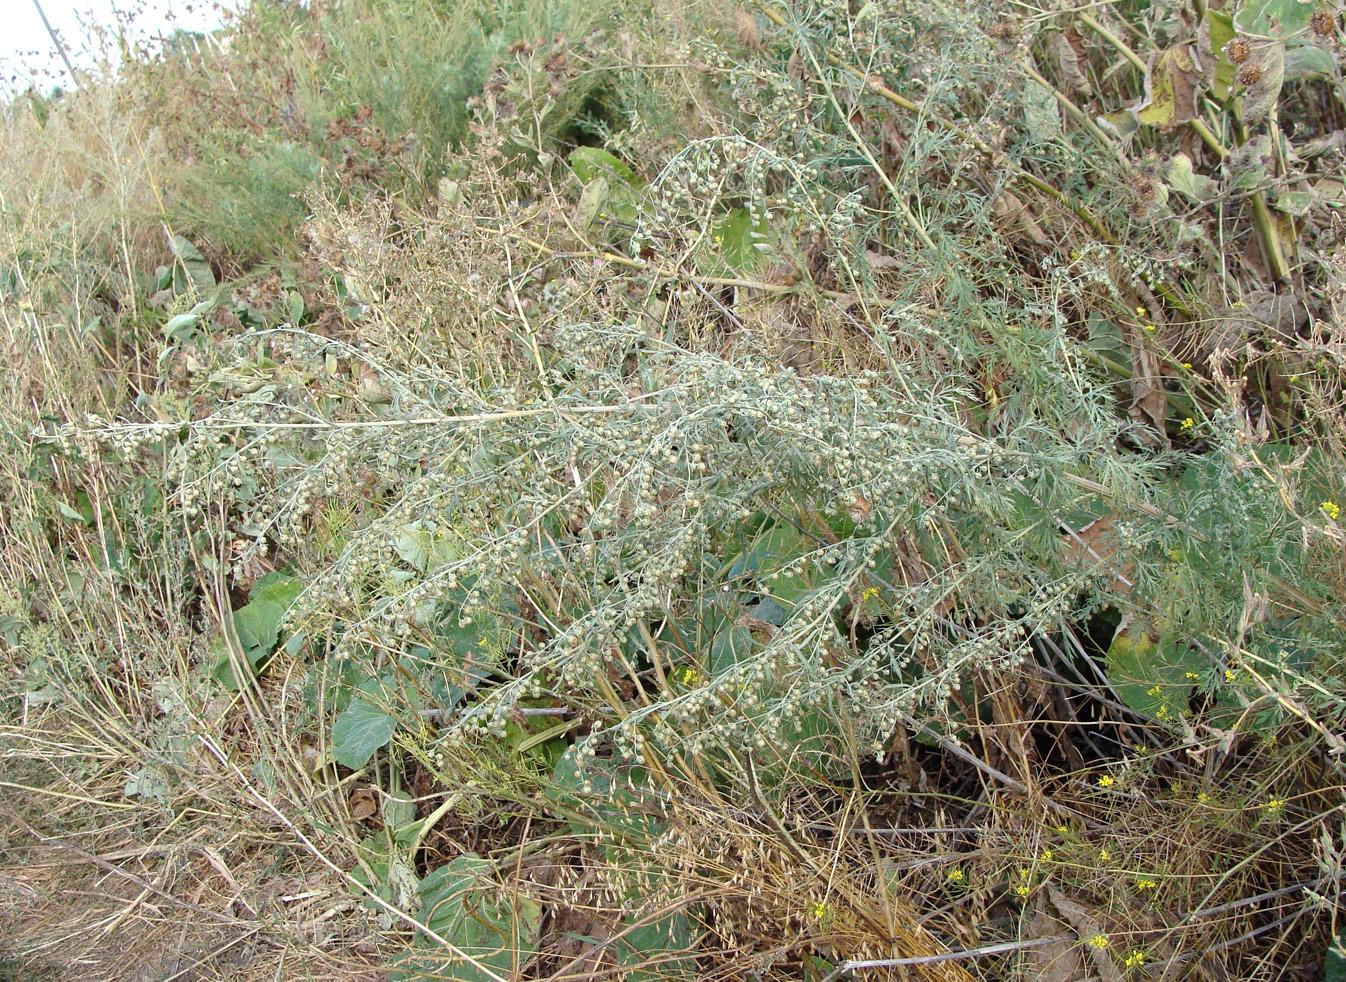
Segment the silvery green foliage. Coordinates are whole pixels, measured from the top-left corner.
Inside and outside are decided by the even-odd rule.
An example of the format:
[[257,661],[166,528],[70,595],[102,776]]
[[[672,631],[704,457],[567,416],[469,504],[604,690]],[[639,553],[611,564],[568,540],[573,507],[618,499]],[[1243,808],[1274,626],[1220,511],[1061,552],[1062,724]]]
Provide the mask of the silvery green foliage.
[[[1062,477],[1085,453],[1027,421],[989,443],[957,422],[965,395],[957,386],[921,387],[877,374],[808,377],[747,357],[734,360],[667,346],[628,325],[575,324],[555,340],[564,355],[544,390],[526,399],[516,391],[470,395],[450,385],[401,379],[399,401],[382,417],[290,429],[264,417],[248,424],[276,463],[272,488],[248,504],[253,526],[283,541],[299,535],[314,500],[347,493],[361,482],[386,489],[386,505],[327,568],[309,579],[289,618],[356,677],[376,677],[394,665],[413,682],[406,707],[431,708],[448,735],[497,730],[520,700],[545,694],[609,726],[617,747],[631,753],[647,738],[674,748],[763,744],[813,710],[847,709],[869,741],[880,740],[904,713],[934,710],[973,671],[1017,664],[1034,634],[1076,612],[1092,576],[1060,561],[1061,539],[1054,516],[1079,496]],[[618,720],[605,697],[612,684],[639,685],[638,709]]]

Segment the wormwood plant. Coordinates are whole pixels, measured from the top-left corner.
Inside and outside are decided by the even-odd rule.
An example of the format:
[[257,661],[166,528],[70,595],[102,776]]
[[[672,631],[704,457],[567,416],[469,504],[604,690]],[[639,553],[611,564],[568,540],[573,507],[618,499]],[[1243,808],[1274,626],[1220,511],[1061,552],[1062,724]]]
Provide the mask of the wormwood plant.
[[[798,3],[747,6],[731,25],[648,12],[645,37],[520,44],[499,58],[464,118],[465,148],[416,158],[414,178],[381,170],[306,188],[305,279],[225,284],[182,236],[153,284],[164,310],[136,358],[135,400],[58,398],[15,431],[5,638],[22,651],[23,705],[99,719],[119,793],[155,810],[220,794],[201,774],[224,777],[266,826],[329,865],[396,942],[388,961],[409,978],[628,973],[635,977],[836,977],[860,958],[934,977],[1267,976],[1278,958],[1321,962],[1339,887],[1342,618],[1340,359],[1342,268],[1333,240],[1333,167],[1307,149],[1339,120],[1339,22],[1269,2],[1219,10],[1009,13],[993,4]],[[324,138],[321,98],[285,152],[326,152],[425,111],[415,77],[380,107],[355,75]],[[171,680],[117,688],[141,638]],[[30,309],[61,283],[12,249]],[[45,334],[35,310],[5,306],[8,344]],[[1274,113],[1317,97],[1292,148]],[[375,28],[336,10],[349,45]],[[1274,88],[1252,74],[1296,53]],[[115,679],[81,700],[82,669]]]

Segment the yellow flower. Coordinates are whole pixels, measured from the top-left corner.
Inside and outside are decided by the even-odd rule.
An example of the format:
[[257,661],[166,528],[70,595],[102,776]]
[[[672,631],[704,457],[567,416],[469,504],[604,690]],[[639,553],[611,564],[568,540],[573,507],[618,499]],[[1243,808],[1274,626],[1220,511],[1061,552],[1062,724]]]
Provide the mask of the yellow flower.
[[1200,676],[1197,672],[1187,671],[1185,674],[1185,678],[1190,681],[1200,681]]
[[1150,332],[1155,332],[1157,329],[1155,323],[1146,322],[1143,326],[1145,331]]
[[1191,417],[1185,417],[1181,423],[1181,429],[1184,431],[1191,430],[1195,425],[1195,420]]
[[1146,690],[1147,695],[1154,697],[1161,695],[1162,691],[1161,685],[1157,684]]
[[1233,670],[1227,669],[1224,672],[1224,679],[1226,683],[1233,683],[1237,678],[1237,672]]
[[824,920],[827,916],[829,912],[829,908],[827,902],[820,901],[813,904],[811,908],[811,913],[814,919],[818,921]]
[[1109,947],[1110,942],[1106,935],[1100,933],[1094,935],[1086,940],[1086,944],[1098,950],[1103,950]]
[[878,588],[871,586],[863,591],[861,598],[862,602],[873,600],[877,598],[879,594]]
[[1286,804],[1285,799],[1272,797],[1262,807],[1265,814],[1270,818],[1279,818],[1283,812]]
[[1014,888],[1014,893],[1021,898],[1025,898],[1029,896],[1031,892],[1031,890],[1028,884],[1020,884]]
[[1116,783],[1114,778],[1110,775],[1103,775],[1097,779],[1098,787],[1106,789],[1111,787]]
[[1320,508],[1327,518],[1333,522],[1337,521],[1340,515],[1341,511],[1340,507],[1332,500],[1326,500],[1321,503]]
[[1193,364],[1188,362],[1181,363],[1181,367],[1185,370],[1191,371],[1193,367]]
[[1138,891],[1143,892],[1156,890],[1158,885],[1156,881],[1148,878],[1141,878],[1136,881],[1136,887]]
[[685,686],[692,687],[698,685],[703,679],[701,673],[693,667],[687,666],[682,669],[679,675],[680,680]]
[[1064,825],[1059,825],[1054,828],[1056,832],[1061,835],[1068,835],[1070,830],[1068,826]]
[[1049,848],[1042,851],[1041,856],[1041,860],[1044,862],[1052,862],[1054,858],[1054,851]]
[[1147,960],[1147,956],[1144,951],[1137,949],[1132,949],[1125,957],[1123,961],[1124,966],[1130,968],[1137,968],[1143,966]]
[[1207,793],[1203,791],[1198,793],[1197,798],[1197,802],[1203,805],[1211,803],[1211,796]]
[[1098,853],[1098,858],[1100,862],[1108,862],[1111,858],[1110,852],[1105,848],[1101,848]]
[[966,880],[966,873],[960,868],[956,868],[947,873],[947,879],[949,883],[956,884],[963,884]]

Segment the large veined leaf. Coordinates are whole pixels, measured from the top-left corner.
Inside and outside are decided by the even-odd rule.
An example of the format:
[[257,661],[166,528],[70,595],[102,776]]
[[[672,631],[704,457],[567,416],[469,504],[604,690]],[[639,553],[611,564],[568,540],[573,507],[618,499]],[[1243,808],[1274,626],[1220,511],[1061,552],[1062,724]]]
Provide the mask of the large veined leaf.
[[635,218],[637,211],[637,193],[645,184],[628,165],[610,152],[597,147],[578,147],[569,155],[569,162],[574,173],[584,187],[576,212],[577,225],[588,228],[602,215],[628,221]]
[[[234,632],[248,665],[254,672],[260,670],[277,645],[281,625],[289,608],[302,590],[302,582],[286,573],[271,572],[257,580],[250,591],[248,604],[233,613]],[[213,673],[214,677],[228,688],[236,691],[240,685],[225,641],[222,637],[216,644],[217,652]]]
[[691,925],[685,913],[677,912],[652,922],[639,924],[622,935],[614,945],[617,962],[625,971],[623,977],[631,982],[655,982],[659,980],[688,979],[695,977],[695,964],[689,953],[693,942]]
[[1244,0],[1234,18],[1234,22],[1241,33],[1280,39],[1299,33],[1307,29],[1313,14],[1319,5],[1317,0]]
[[762,247],[767,237],[767,227],[761,223],[754,224],[748,209],[739,208],[732,211],[715,225],[712,231],[712,237],[718,248],[720,258],[731,270],[750,271],[762,265],[765,257]]
[[494,878],[494,865],[469,852],[438,868],[421,880],[418,889],[420,904],[417,921],[456,947],[467,958],[427,952],[440,946],[426,934],[417,936],[417,952],[404,963],[397,979],[450,978],[464,982],[486,982],[494,977],[517,978],[519,969],[535,950],[541,919],[541,908],[527,897],[507,892]]
[[1106,661],[1108,679],[1125,704],[1140,714],[1165,722],[1176,722],[1185,711],[1196,683],[1210,666],[1200,654],[1181,641],[1163,636],[1146,621],[1133,620],[1120,625],[1108,650]]
[[388,743],[397,727],[396,720],[366,699],[356,697],[338,716],[333,725],[332,736],[332,756],[339,763],[354,770],[363,767],[376,751]]
[[632,188],[640,188],[643,183],[628,165],[609,151],[595,147],[578,147],[569,154],[569,163],[576,176],[583,184],[587,184],[600,177],[621,182]]
[[658,823],[656,816],[642,810],[645,796],[641,793],[647,779],[644,769],[637,766],[620,766],[607,759],[590,759],[582,765],[577,763],[576,747],[571,747],[561,757],[555,767],[545,794],[558,816],[566,819],[572,831],[580,835],[599,828],[640,836],[652,834]]
[[1225,11],[1207,9],[1206,22],[1210,50],[1216,61],[1213,73],[1210,77],[1211,89],[1216,98],[1222,100],[1227,97],[1236,77],[1236,68],[1225,53],[1224,48],[1236,35],[1232,17]]

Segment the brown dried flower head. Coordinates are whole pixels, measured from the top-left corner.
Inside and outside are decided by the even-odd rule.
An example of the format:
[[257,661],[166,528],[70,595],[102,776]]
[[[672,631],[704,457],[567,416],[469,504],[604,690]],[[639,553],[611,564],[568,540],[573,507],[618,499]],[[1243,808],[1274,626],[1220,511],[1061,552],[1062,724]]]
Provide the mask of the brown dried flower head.
[[1252,54],[1251,43],[1245,38],[1239,37],[1233,39],[1226,45],[1225,52],[1231,62],[1236,65],[1244,64]]

